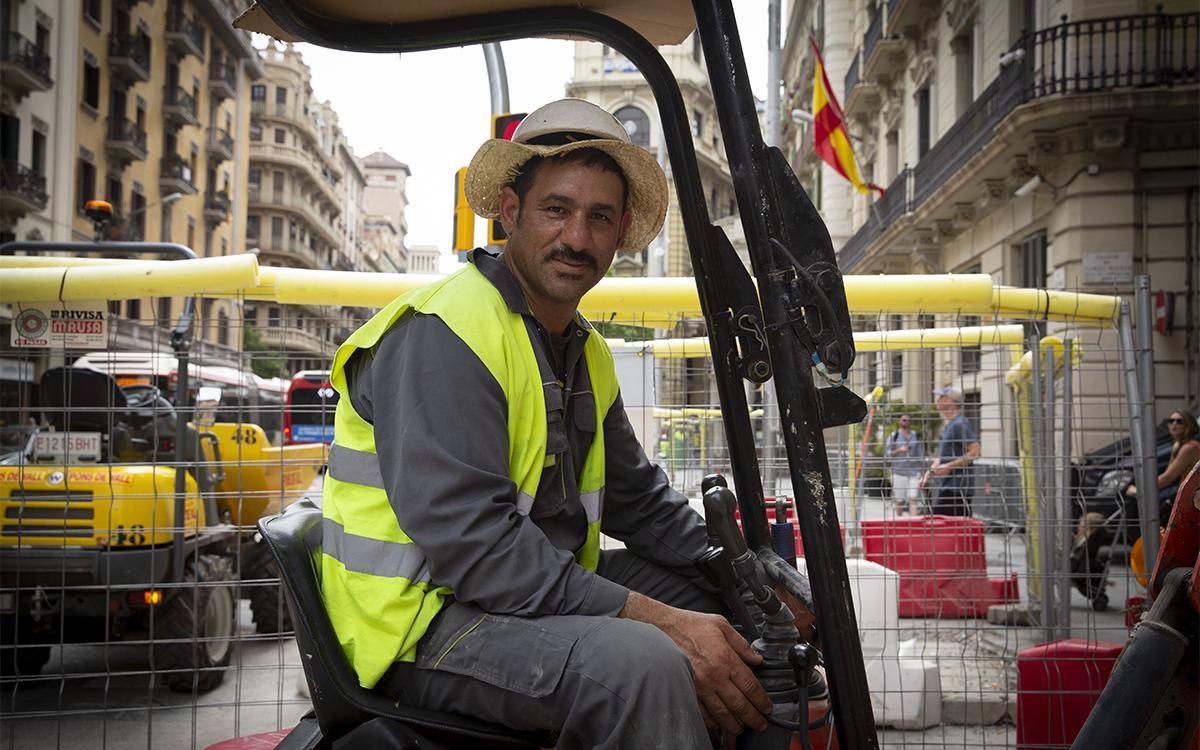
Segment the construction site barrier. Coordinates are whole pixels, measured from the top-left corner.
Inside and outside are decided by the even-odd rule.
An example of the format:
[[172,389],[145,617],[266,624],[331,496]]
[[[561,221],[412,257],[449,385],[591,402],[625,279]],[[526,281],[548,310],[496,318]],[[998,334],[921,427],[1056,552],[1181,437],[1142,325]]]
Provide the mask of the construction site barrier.
[[[868,397],[869,420],[826,432],[837,509],[876,719],[887,747],[1000,747],[1058,741],[1062,706],[1090,705],[1098,685],[1071,677],[1079,662],[1054,661],[1071,640],[1120,644],[1127,633],[1124,604],[1145,594],[1124,561],[1133,512],[1104,520],[1104,544],[1092,544],[1082,514],[1105,474],[1094,453],[1122,443],[1132,472],[1148,448],[1127,445],[1135,431],[1130,409],[1146,403],[1126,376],[1143,347],[1126,334],[1132,319],[1115,295],[998,286],[988,274],[846,277],[858,358],[844,386]],[[59,485],[48,484],[55,468],[37,460],[0,465],[6,528],[43,529],[38,545],[1,536],[0,603],[37,600],[47,617],[73,595],[99,591],[125,609],[178,592],[199,599],[228,588],[237,609],[233,633],[214,639],[153,627],[53,633],[24,641],[30,622],[15,632],[20,650],[47,660],[36,670],[0,676],[1,736],[6,747],[206,747],[235,736],[283,730],[312,704],[300,689],[302,665],[289,634],[278,577],[257,557],[253,520],[305,495],[318,498],[333,395],[322,378],[341,339],[397,294],[440,277],[261,268],[253,256],[170,261],[0,256],[0,286],[10,310],[98,303],[108,315],[107,340],[87,350],[13,348],[6,343],[5,432],[26,439],[22,425],[47,429],[36,389],[45,370],[78,362],[108,371],[129,394],[153,384],[168,401],[178,401],[169,338],[183,295],[197,298],[190,390],[221,389],[213,438],[194,463],[224,475],[209,498],[198,497],[182,526],[195,535],[213,520],[236,537],[228,556],[229,578],[148,586],[78,581],[64,551],[56,580],[36,582],[13,575],[44,555],[49,538],[62,550],[80,546],[60,528],[86,526],[110,545],[179,528],[162,516],[135,530],[105,509],[121,498],[164,509],[174,491],[168,480],[131,493],[103,463],[69,467]],[[702,475],[729,471],[727,446],[693,279],[603,279],[582,306],[611,344],[630,422],[648,454],[697,508]],[[892,463],[881,452],[902,411],[911,412],[927,458],[937,450],[941,421],[934,408],[933,388],[960,388],[967,417],[982,442],[970,517],[939,517],[901,514],[891,496]],[[778,431],[780,419],[768,389],[746,386],[765,489],[770,497],[793,498]],[[216,687],[176,679],[187,671],[161,660],[164,643],[198,648],[227,640],[232,650]],[[804,567],[803,544],[788,507],[772,532],[791,536]],[[187,461],[154,458],[138,462],[151,472],[172,472]],[[128,418],[107,403],[92,408],[110,422]],[[179,418],[195,421],[190,405],[175,403]],[[295,377],[303,394],[289,400]]]

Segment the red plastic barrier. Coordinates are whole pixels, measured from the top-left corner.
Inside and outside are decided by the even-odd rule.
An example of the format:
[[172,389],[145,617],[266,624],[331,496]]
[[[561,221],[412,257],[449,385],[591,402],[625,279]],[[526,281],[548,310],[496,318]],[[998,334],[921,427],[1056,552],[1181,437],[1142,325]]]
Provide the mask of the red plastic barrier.
[[[800,530],[796,515],[794,503],[792,498],[786,498],[787,502],[786,520],[793,524],[796,547],[798,557],[804,557],[804,548]],[[768,523],[778,523],[774,507],[775,497],[766,497],[765,502],[767,509]],[[839,524],[839,529],[843,550],[845,546],[845,529]],[[740,531],[742,529],[740,519],[740,510],[735,510],[735,517]]]
[[900,575],[899,612],[900,617],[984,617],[990,605],[1019,601],[1019,594],[1016,573],[1004,579],[988,579],[984,546],[984,523],[969,517],[931,515],[925,516],[867,520],[861,523],[865,558],[895,571]]
[[1070,747],[1107,682],[1124,644],[1069,639],[1037,645],[1018,653],[1018,689],[1016,727],[1018,750],[1040,750]]

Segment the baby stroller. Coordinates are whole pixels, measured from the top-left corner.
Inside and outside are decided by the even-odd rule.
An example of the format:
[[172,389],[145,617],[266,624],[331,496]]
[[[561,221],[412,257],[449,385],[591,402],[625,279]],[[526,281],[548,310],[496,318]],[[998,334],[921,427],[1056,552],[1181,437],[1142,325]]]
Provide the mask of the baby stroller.
[[1123,493],[1119,493],[1118,508],[1108,515],[1096,512],[1083,513],[1071,548],[1070,563],[1071,580],[1076,589],[1090,601],[1094,611],[1101,612],[1107,610],[1109,603],[1107,592],[1108,572],[1112,557],[1111,549],[1114,544],[1127,542],[1125,511],[1124,504],[1126,499]]
[[[1110,566],[1115,548],[1130,549],[1140,536],[1138,505],[1136,498],[1128,496],[1127,491],[1133,483],[1133,472],[1123,472],[1119,479],[1103,489],[1112,499],[1113,510],[1107,514],[1100,512],[1087,512],[1084,506],[1071,551],[1071,569],[1072,583],[1091,603],[1094,610],[1099,612],[1107,610],[1109,600],[1106,591]],[[1175,487],[1168,487],[1158,490],[1160,518],[1169,517]]]

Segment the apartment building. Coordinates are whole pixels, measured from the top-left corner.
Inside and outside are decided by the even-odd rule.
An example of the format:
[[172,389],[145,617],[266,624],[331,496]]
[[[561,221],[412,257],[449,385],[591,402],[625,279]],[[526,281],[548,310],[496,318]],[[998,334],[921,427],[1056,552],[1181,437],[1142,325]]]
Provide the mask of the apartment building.
[[372,270],[370,260],[367,256],[364,233],[363,193],[366,185],[366,177],[359,159],[357,159],[347,141],[343,137],[338,145],[337,155],[341,162],[346,177],[343,181],[344,190],[342,215],[338,218],[342,232],[342,250],[339,259],[344,265],[336,266],[342,270]]
[[75,77],[74,52],[79,20],[77,4],[65,0],[36,3],[6,3],[0,13],[0,243],[13,240],[70,239],[70,200],[53,202],[52,198],[70,196],[71,160],[59,155],[71,153],[74,137],[75,100],[73,94]]
[[[854,0],[845,4],[803,0],[792,4],[784,52],[786,147],[798,172],[812,188],[833,237],[843,273],[987,273],[1003,284],[1131,295],[1134,274],[1150,274],[1153,289],[1165,291],[1176,309],[1172,331],[1154,334],[1158,417],[1197,399],[1197,315],[1200,122],[1200,16],[1194,3],[1066,0]],[[921,403],[935,386],[951,384],[962,387],[982,426],[985,451],[1015,437],[1003,431],[1005,392],[1002,363],[970,351],[864,356],[857,378],[890,387],[894,398]],[[815,158],[804,113],[811,108],[813,62],[808,42],[810,33],[822,47],[828,74],[841,100],[863,178],[887,187],[883,197],[854,194],[848,184]],[[1111,439],[1113,381],[1092,369],[1079,385],[1083,400],[1111,406],[1083,411],[1083,450]],[[973,324],[976,319],[882,316],[866,325],[883,328]],[[1115,334],[1105,333],[1093,345],[1116,351]],[[1036,326],[1039,333],[1058,331],[1053,322]]]
[[[0,240],[92,240],[94,225],[83,213],[83,204],[94,197],[108,200],[115,208],[107,239],[167,241],[184,244],[203,257],[239,252],[246,203],[245,184],[249,114],[247,81],[259,77],[261,69],[246,33],[232,29],[231,19],[244,8],[242,2],[226,0],[173,0],[158,2],[5,2],[1,20],[0,135]],[[167,348],[166,329],[182,309],[182,300],[165,298],[111,302],[115,348]],[[240,343],[228,322],[241,317],[235,302],[208,300],[200,303],[196,331],[200,351],[214,358],[232,360]]]
[[[573,77],[567,85],[566,95],[588,100],[612,113],[625,126],[634,144],[658,154],[663,145],[657,104],[649,87],[635,65],[618,52],[606,46],[589,42],[576,42]],[[711,218],[716,221],[736,214],[736,201],[698,37],[694,35],[682,44],[658,47],[678,81],[691,124],[698,163]],[[665,244],[629,253],[620,251],[613,264],[613,274],[625,276],[688,276],[693,272],[681,215],[678,210],[674,182],[668,169],[671,200],[666,221]],[[664,153],[659,163],[667,163]]]
[[[409,251],[407,247],[407,233],[406,210],[408,203],[406,184],[411,172],[408,166],[385,152],[377,151],[363,158],[362,164],[366,180],[364,199],[365,221],[365,230],[369,237],[371,250],[369,262],[375,263],[376,270],[390,272],[404,272],[410,269]],[[438,265],[435,259],[434,268]]]
[[[245,245],[257,251],[261,265],[323,270],[350,267],[345,248],[346,165],[338,152],[343,139],[331,106],[313,99],[310,70],[292,44],[281,46],[272,41],[260,53],[264,70],[263,78],[251,87],[251,120],[249,130],[248,208]],[[354,326],[354,320],[331,307],[258,304],[247,307],[247,323],[257,326],[264,346],[283,355],[289,370],[317,369],[331,357],[336,345]]]

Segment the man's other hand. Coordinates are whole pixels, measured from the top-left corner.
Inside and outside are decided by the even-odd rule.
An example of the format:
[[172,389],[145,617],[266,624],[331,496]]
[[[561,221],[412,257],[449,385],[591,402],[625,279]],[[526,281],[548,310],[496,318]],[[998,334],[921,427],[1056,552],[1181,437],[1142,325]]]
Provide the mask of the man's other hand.
[[748,666],[761,663],[761,658],[722,616],[674,608],[632,591],[619,616],[655,625],[674,641],[691,662],[696,691],[706,723],[733,735],[739,734],[746,726],[760,731],[768,727],[764,714],[770,712],[772,704],[761,684]]

